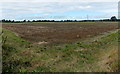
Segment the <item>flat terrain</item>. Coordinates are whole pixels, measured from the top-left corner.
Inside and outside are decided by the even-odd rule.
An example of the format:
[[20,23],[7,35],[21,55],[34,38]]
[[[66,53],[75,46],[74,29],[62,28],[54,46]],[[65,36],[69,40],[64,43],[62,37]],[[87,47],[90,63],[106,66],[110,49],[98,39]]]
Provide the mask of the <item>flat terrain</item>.
[[2,52],[3,72],[114,72],[118,71],[118,65],[120,60],[118,58],[118,39],[119,30],[117,26],[119,24],[116,22],[65,22],[41,22],[39,23],[9,23],[3,24],[3,34],[2,38],[3,38]]
[[38,23],[30,23],[14,24],[16,23],[12,24],[3,24],[3,28],[9,29],[10,30],[14,32],[21,37],[29,41],[40,44],[43,43],[61,43],[74,42],[83,38],[99,35],[99,34],[109,31],[114,30],[119,27],[117,27],[118,23],[116,22],[86,22],[88,23],[82,22],[42,22]]

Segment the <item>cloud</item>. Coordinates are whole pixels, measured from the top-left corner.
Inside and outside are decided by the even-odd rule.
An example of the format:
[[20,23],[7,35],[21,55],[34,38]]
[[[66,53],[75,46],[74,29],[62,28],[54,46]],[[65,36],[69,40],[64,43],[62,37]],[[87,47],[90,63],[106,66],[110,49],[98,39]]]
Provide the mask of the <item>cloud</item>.
[[[34,18],[32,19],[46,18],[50,18],[54,19],[61,18],[59,19],[66,18],[73,18],[72,14],[75,14],[73,13],[72,12],[76,11],[80,13],[78,16],[80,16],[81,12],[84,11],[91,11],[100,12],[105,14],[109,14],[113,15],[111,14],[119,12],[117,10],[117,6],[118,8],[117,2],[2,2],[2,6],[0,7],[2,10],[3,18],[10,19],[27,19],[32,18],[30,19]],[[70,13],[68,16],[67,12],[71,12],[71,15]],[[67,15],[64,15],[65,12]],[[74,16],[75,19],[77,17],[75,16]],[[63,14],[61,15],[58,14]],[[81,16],[82,18],[82,15]]]
[[120,0],[3,0],[0,2],[118,2]]

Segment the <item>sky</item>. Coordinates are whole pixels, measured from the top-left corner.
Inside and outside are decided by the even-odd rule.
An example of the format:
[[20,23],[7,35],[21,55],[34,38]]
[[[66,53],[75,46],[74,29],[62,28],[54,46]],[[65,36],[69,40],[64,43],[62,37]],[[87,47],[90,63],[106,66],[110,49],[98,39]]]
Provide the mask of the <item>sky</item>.
[[93,1],[85,0],[63,0],[59,1],[53,0],[46,0],[48,1],[42,0],[30,0],[32,1],[26,0],[17,1],[19,0],[8,0],[10,1],[5,0],[0,2],[0,7],[1,19],[19,20],[83,20],[90,19],[88,20],[99,19],[108,19],[112,17],[110,16],[114,16],[118,17],[118,1],[120,0],[91,0]]

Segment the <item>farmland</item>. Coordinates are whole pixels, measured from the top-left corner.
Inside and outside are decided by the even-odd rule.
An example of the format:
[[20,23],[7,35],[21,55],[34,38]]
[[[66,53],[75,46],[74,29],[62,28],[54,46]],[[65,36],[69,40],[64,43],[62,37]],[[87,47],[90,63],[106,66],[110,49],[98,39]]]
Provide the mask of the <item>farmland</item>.
[[90,22],[86,23],[72,22],[73,23],[69,22],[58,22],[60,23],[54,22],[48,22],[50,23],[44,22],[46,23],[42,22],[44,23],[35,23],[23,24],[25,23],[21,24],[4,24],[3,27],[12,31],[19,35],[21,37],[29,41],[34,42],[41,43],[39,42],[54,43],[64,43],[69,42],[67,43],[77,41],[83,38],[94,36],[108,31],[117,29],[118,27],[117,28],[118,23],[101,22],[95,23],[96,22],[88,23]]
[[3,37],[7,37],[6,41],[3,45],[3,72],[114,72],[118,71],[118,32],[118,22],[40,22],[36,23],[30,22],[28,23],[3,23]]

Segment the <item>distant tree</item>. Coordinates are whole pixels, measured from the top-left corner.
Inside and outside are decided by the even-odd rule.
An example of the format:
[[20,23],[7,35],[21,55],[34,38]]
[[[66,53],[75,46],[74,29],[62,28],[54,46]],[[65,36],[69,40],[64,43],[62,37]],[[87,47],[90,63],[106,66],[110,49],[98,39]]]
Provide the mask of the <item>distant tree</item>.
[[26,22],[26,20],[23,20],[23,22]]
[[120,21],[120,19],[117,20]]
[[51,20],[51,22],[54,22],[56,20]]
[[7,20],[5,20],[5,22],[10,22]]
[[8,20],[8,22],[11,22],[11,20]]
[[77,22],[77,20],[73,20],[76,22]]
[[63,20],[60,21],[63,22]]
[[35,22],[35,20],[31,21],[34,22]]
[[30,22],[30,20],[26,21],[29,22]]
[[13,19],[12,22],[15,22]]
[[111,19],[112,21],[116,21],[117,20],[116,16],[112,16]]
[[41,20],[37,20],[37,22],[41,22]]
[[5,22],[5,19],[3,19],[2,22]]

